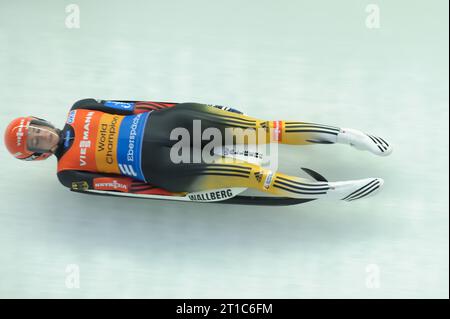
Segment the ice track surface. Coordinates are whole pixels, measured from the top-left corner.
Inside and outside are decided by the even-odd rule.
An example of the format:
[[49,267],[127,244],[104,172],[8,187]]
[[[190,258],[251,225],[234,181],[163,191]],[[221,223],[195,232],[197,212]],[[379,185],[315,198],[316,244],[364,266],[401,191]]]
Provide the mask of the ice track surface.
[[[384,178],[385,185],[379,194],[356,201],[316,202],[283,208],[206,204],[192,204],[77,195],[60,186],[55,175],[55,158],[43,163],[19,162],[8,155],[1,140],[0,277],[0,297],[78,297],[229,298],[426,297],[448,298],[449,251],[448,184],[448,1],[380,2],[380,29],[366,28],[366,4],[359,1],[243,2],[233,0],[221,3],[208,1],[134,1],[130,2],[76,1],[80,10],[80,29],[65,28],[65,4],[58,1],[2,1],[0,7],[0,65],[1,133],[12,118],[31,114],[48,119],[61,128],[71,103],[86,97],[213,103],[235,107],[251,115],[269,119],[294,119],[358,129],[388,138],[396,147],[390,157],[379,157],[341,145],[299,146],[285,156],[281,170],[300,175],[300,166],[315,169],[331,181],[372,177]],[[79,289],[74,277],[79,270]]]

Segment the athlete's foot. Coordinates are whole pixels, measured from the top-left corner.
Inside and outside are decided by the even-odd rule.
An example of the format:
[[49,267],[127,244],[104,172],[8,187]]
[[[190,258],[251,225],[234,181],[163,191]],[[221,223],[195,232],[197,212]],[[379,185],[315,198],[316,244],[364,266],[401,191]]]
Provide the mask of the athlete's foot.
[[355,180],[351,181],[335,182],[329,182],[330,189],[327,194],[327,197],[348,201],[351,201],[371,196],[377,193],[381,188],[384,183],[383,179],[379,178],[366,178],[368,179]]
[[337,143],[347,144],[352,146],[360,150],[367,150],[377,155],[384,156],[389,155],[392,151],[392,146],[382,138],[364,133],[355,129],[346,128],[342,128],[337,136]]

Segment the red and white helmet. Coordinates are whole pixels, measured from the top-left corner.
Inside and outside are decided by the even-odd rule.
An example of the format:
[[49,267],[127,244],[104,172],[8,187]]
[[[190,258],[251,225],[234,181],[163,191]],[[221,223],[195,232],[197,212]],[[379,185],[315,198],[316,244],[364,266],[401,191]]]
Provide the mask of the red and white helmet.
[[17,158],[23,160],[30,161],[34,161],[43,160],[47,158],[53,154],[50,152],[41,153],[33,151],[28,150],[27,145],[28,131],[30,124],[34,124],[48,127],[54,129],[53,125],[47,121],[36,117],[29,116],[27,117],[21,117],[14,120],[10,123],[6,129],[4,137],[4,142],[7,148],[12,155]]

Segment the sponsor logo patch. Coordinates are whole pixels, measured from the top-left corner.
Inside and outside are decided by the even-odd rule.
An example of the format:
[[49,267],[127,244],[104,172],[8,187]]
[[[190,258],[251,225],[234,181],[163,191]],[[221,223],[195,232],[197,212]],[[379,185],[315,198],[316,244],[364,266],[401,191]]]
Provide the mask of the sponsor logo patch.
[[92,117],[93,117],[95,112],[90,111],[92,112],[87,113],[84,124],[83,129],[83,137],[79,144],[80,156],[79,155],[80,162],[80,166],[82,167],[87,165],[87,151],[91,146],[91,142],[89,134],[90,134],[90,128]]
[[69,130],[67,130],[65,135],[64,142],[64,147],[67,148],[70,146],[71,136],[71,131]]
[[263,122],[260,124],[261,128],[266,129],[266,131],[269,127],[270,126],[268,121],[264,121],[266,122]]
[[99,190],[112,190],[124,192],[128,192],[129,188],[129,183],[128,183],[121,181],[116,180],[118,179],[106,178],[96,178],[94,181],[94,189]]
[[134,110],[135,103],[131,102],[124,102],[110,101],[106,101],[104,104],[105,106],[120,110]]
[[205,201],[220,200],[229,198],[233,196],[233,193],[231,189],[227,189],[225,190],[221,190],[217,191],[200,193],[195,194],[191,194],[190,193],[189,198],[194,201]]
[[231,148],[225,147],[222,149],[224,157],[225,156],[230,156],[228,155],[235,156],[237,155],[242,156],[256,158],[261,159],[263,158],[263,154],[259,152],[255,151],[242,150],[238,150],[235,148]]
[[277,142],[281,142],[282,128],[282,121],[274,121],[273,124],[273,130],[272,134],[273,140]]
[[72,125],[74,123],[76,115],[76,110],[73,110],[69,113],[68,118],[66,122],[67,124]]
[[16,135],[17,139],[16,144],[17,142],[17,146],[21,146],[24,134],[23,130],[24,126],[24,119],[22,119],[19,125],[18,131],[17,131]]
[[108,115],[104,115],[101,119],[99,127],[98,135],[97,140],[97,153],[98,163],[102,163],[101,167],[104,168],[104,165],[112,165],[116,164],[117,158],[116,151],[117,153],[117,137],[119,129],[121,117],[114,115],[115,116]]
[[256,172],[254,173],[255,177],[259,184],[260,181],[261,183],[262,177],[262,171],[258,171],[260,172]]
[[264,184],[264,188],[267,189],[269,188],[273,178],[273,172],[270,171],[266,177]]
[[145,129],[147,121],[151,113],[139,113],[141,114],[130,116],[125,116],[120,127],[119,134],[119,143],[117,151],[118,157],[118,164],[119,172],[123,175],[129,176],[142,181],[146,181],[142,169],[142,147]]

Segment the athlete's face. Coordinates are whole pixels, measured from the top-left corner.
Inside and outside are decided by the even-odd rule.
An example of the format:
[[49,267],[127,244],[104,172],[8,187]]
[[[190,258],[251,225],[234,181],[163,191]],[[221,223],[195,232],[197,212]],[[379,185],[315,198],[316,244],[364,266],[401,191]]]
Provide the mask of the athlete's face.
[[50,153],[48,152],[54,153],[58,145],[59,140],[59,136],[56,130],[48,127],[35,124],[30,124],[28,131],[27,146],[28,150],[35,152],[44,153]]

